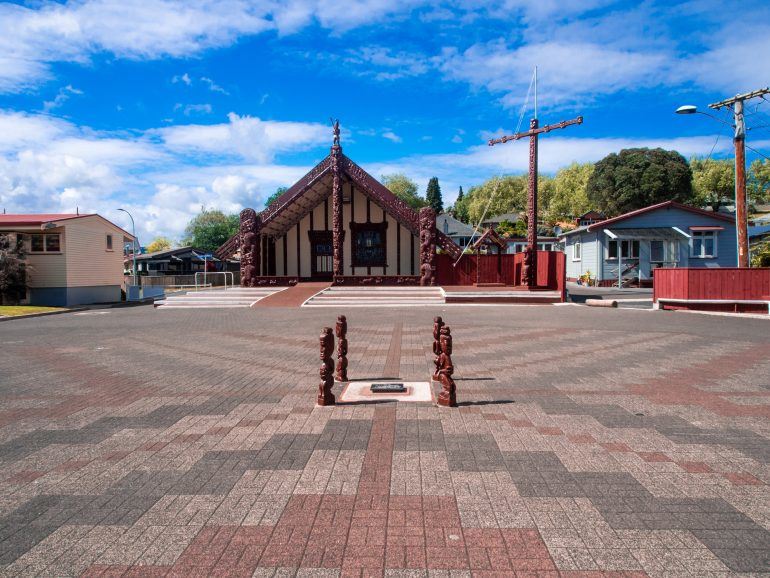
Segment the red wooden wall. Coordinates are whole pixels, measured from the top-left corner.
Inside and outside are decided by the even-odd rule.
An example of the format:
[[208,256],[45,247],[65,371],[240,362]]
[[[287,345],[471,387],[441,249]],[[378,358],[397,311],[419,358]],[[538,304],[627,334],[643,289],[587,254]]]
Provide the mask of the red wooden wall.
[[680,299],[723,300],[762,300],[770,297],[770,268],[682,268],[678,269],[654,269],[654,289],[653,298],[655,302],[660,298]]
[[[446,254],[437,254],[437,285],[473,285],[477,283],[501,283],[512,286],[522,286],[521,275],[524,257],[523,253],[516,254],[490,255],[463,255],[455,267],[455,259]],[[564,252],[555,251],[537,251],[538,265],[538,287],[554,290],[565,291],[565,270],[566,264]]]

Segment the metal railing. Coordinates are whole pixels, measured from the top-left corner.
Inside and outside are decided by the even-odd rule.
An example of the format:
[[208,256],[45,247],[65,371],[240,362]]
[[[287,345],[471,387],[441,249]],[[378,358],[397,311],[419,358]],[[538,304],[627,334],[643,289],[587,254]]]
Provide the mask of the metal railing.
[[197,292],[199,285],[199,275],[203,275],[203,287],[207,287],[207,276],[218,275],[224,275],[224,290],[227,290],[227,284],[228,274],[230,277],[230,286],[234,288],[234,276],[233,272],[225,271],[227,272],[207,272],[196,272],[194,276],[195,284],[195,288]]

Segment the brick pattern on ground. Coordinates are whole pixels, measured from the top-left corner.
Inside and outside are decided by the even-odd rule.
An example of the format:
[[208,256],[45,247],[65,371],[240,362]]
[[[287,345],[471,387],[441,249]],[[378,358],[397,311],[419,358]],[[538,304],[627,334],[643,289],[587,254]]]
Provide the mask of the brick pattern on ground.
[[[613,311],[618,320],[591,329],[575,308],[500,312],[460,307],[450,311],[460,408],[448,409],[426,404],[375,403],[316,407],[319,327],[332,324],[337,312],[267,309],[244,312],[199,311],[157,312],[142,307],[97,317],[62,316],[3,324],[0,339],[0,576],[636,576],[745,576],[770,573],[770,512],[767,483],[770,478],[770,343],[765,324],[745,333],[733,321],[677,316]],[[398,377],[407,381],[427,381],[433,370],[432,311],[360,311],[348,315],[349,373],[352,379]]]

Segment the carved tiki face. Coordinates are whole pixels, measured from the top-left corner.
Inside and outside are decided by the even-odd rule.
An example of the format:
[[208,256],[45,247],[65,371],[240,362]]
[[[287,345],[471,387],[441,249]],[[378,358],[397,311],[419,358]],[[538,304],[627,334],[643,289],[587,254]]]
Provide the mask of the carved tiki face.
[[327,327],[322,329],[320,336],[320,359],[323,360],[332,355],[333,346],[333,342],[332,329]]
[[440,340],[441,352],[447,355],[452,355],[452,337],[448,326],[444,326],[441,331]]

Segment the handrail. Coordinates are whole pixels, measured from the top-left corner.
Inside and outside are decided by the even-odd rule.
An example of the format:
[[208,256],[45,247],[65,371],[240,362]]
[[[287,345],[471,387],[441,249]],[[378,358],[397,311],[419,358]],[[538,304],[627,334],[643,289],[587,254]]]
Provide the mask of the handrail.
[[229,271],[221,272],[199,272],[194,273],[195,287],[197,292],[199,284],[198,281],[198,275],[204,275],[204,281],[203,285],[204,287],[208,285],[206,282],[206,276],[211,275],[217,275],[221,274],[224,275],[224,290],[227,291],[227,275],[230,275],[230,283],[231,287],[234,287],[234,273]]

